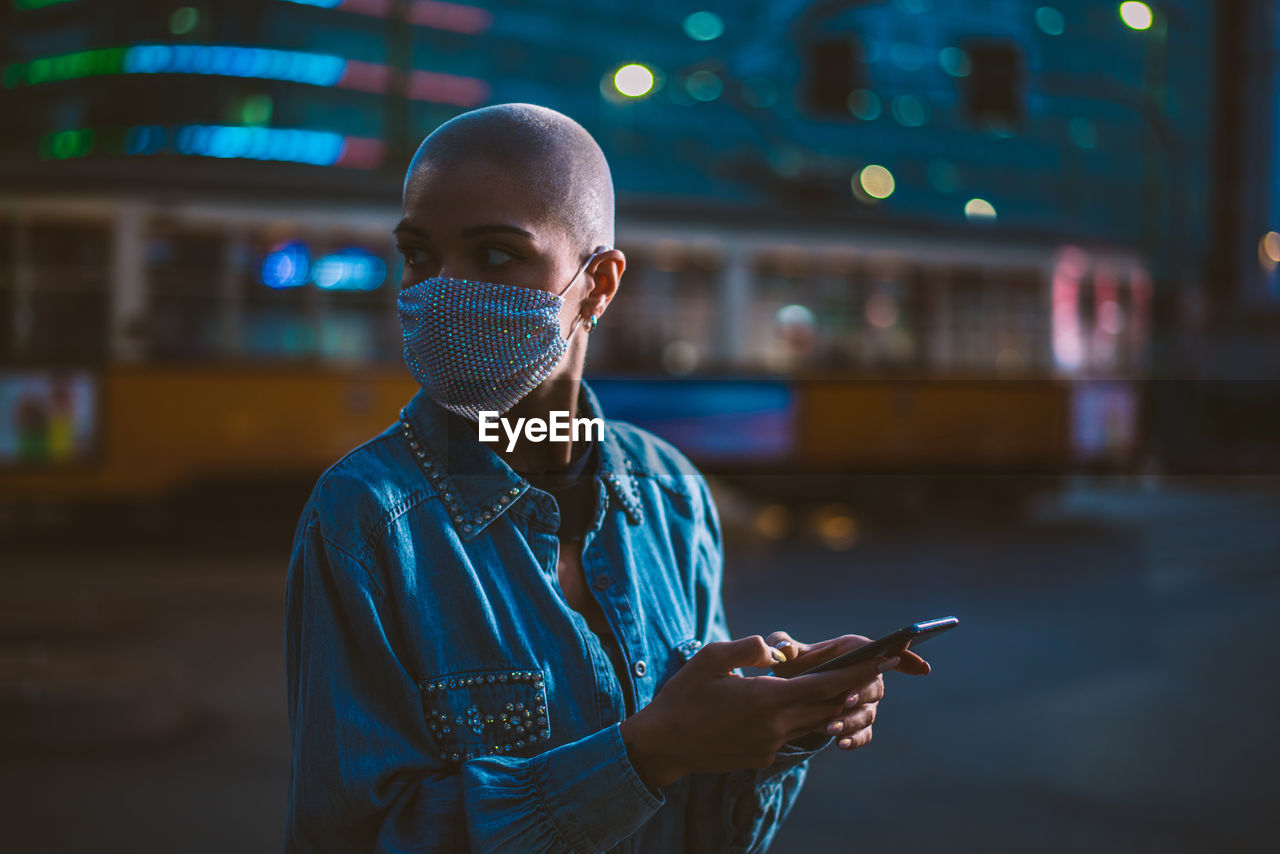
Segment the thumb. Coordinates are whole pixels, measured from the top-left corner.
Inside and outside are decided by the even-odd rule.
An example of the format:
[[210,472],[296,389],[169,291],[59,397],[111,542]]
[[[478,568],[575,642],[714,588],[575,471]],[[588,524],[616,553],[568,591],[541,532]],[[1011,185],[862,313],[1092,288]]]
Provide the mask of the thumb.
[[810,645],[798,641],[784,631],[779,630],[771,633],[765,638],[767,644],[780,650],[788,661],[792,660],[801,654],[809,651]]
[[735,640],[714,642],[704,645],[691,662],[701,658],[704,665],[723,675],[733,674],[734,669],[745,666],[767,668],[776,663],[763,637],[758,634]]

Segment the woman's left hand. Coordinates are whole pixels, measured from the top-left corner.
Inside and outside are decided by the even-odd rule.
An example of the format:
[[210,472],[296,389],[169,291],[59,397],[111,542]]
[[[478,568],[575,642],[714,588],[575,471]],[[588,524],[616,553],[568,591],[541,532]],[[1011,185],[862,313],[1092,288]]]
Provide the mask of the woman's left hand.
[[[847,705],[843,714],[813,732],[837,737],[836,745],[844,750],[854,750],[868,744],[872,737],[872,724],[876,717],[879,702],[884,696],[883,673],[873,680],[850,692],[850,696],[857,695],[852,703]],[[781,650],[788,660],[777,664],[772,669],[774,674],[784,678],[793,676],[821,663],[871,642],[869,638],[858,635],[845,635],[812,644],[797,641],[784,631],[775,631],[764,638],[769,645]],[[884,661],[897,657],[899,661],[891,669],[914,675],[924,675],[930,671],[930,664],[903,646],[880,655]]]

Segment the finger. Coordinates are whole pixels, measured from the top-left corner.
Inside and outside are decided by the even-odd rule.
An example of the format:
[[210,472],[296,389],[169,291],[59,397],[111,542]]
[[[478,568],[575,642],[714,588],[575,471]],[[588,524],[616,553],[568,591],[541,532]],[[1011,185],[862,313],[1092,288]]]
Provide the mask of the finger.
[[868,727],[853,734],[839,738],[836,743],[839,748],[843,750],[855,750],[868,744],[872,739],[872,728]]
[[899,664],[900,659],[896,657],[883,661],[875,658],[830,671],[792,676],[787,682],[784,699],[796,704],[812,703],[855,691],[877,679],[880,673]]
[[809,651],[810,645],[797,641],[786,632],[780,630],[772,632],[765,637],[766,643],[782,652],[786,661],[792,660],[803,653]]
[[721,675],[731,674],[735,668],[747,666],[767,668],[775,664],[775,657],[769,653],[770,648],[759,634],[735,640],[712,642],[704,645],[690,660],[688,665],[706,669]]
[[895,670],[912,675],[926,675],[931,671],[931,667],[927,661],[913,652],[907,650],[902,652],[900,656],[901,660]]
[[878,703],[869,703],[858,707],[849,714],[843,715],[828,722],[824,729],[827,734],[839,737],[851,735],[872,725],[875,719],[878,709]]

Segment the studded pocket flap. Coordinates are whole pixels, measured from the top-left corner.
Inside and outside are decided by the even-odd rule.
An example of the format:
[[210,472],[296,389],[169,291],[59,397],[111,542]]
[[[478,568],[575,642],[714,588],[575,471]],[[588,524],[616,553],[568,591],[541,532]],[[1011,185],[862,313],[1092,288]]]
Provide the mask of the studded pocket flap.
[[679,661],[684,662],[692,658],[703,645],[701,639],[695,637],[681,642],[674,647],[674,651]]
[[424,711],[430,732],[440,746],[442,759],[457,762],[488,754],[531,756],[543,751],[550,736],[550,725],[543,672],[539,670],[480,669],[445,674],[419,683]]

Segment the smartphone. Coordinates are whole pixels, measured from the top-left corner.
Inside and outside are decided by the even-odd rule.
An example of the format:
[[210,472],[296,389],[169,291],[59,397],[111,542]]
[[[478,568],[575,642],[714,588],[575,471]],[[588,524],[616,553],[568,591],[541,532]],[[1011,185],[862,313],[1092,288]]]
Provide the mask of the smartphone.
[[953,616],[918,622],[901,628],[890,634],[813,667],[797,675],[804,675],[828,671],[849,666],[876,656],[884,652],[907,644],[914,646],[958,625],[958,619]]

